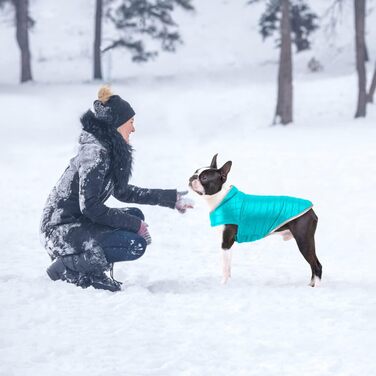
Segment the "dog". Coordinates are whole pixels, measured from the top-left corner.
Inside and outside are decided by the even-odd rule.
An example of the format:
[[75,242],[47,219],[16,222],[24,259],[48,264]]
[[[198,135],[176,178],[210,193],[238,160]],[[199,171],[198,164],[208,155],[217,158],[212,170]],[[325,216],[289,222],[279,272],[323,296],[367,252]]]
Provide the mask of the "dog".
[[[210,166],[198,169],[189,179],[189,187],[195,192],[206,200],[210,210],[210,218],[212,227],[221,225],[222,249],[222,272],[223,276],[222,283],[226,284],[231,275],[231,248],[235,242],[254,241],[277,232],[283,235],[284,241],[294,238],[301,253],[310,266],[312,273],[309,285],[313,287],[322,279],[322,267],[316,255],[314,235],[317,227],[318,219],[310,201],[286,196],[259,196],[247,195],[242,192],[238,191],[236,187],[226,184],[227,178],[232,166],[232,161],[226,162],[221,168],[217,168],[217,153],[212,159]],[[270,213],[270,207],[278,209],[276,213]]]

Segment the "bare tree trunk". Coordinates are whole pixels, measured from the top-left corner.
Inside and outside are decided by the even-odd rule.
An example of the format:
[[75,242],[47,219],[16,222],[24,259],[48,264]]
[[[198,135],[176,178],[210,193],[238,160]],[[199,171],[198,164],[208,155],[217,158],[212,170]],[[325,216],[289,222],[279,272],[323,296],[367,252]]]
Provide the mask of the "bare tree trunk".
[[277,104],[274,123],[281,123],[284,125],[291,123],[293,120],[293,95],[292,72],[292,62],[291,39],[291,28],[289,11],[290,5],[289,0],[281,0],[282,15],[281,24],[281,41],[279,65],[278,80],[278,93]]
[[354,118],[362,117],[366,117],[366,106],[367,102],[366,83],[365,50],[366,52],[365,37],[365,12],[366,0],[354,0],[355,16],[355,28],[356,50],[356,64],[358,76],[358,100],[356,113]]
[[371,84],[369,90],[369,91],[367,95],[367,102],[369,103],[373,103],[373,100],[376,87],[376,65],[375,63],[375,68]]
[[24,82],[32,80],[31,65],[31,57],[29,47],[28,28],[29,24],[28,7],[28,0],[13,0],[15,8],[16,18],[16,36],[17,40],[21,53],[21,82]]
[[94,49],[94,79],[102,79],[101,54],[101,50],[102,28],[102,18],[103,0],[96,0],[95,24],[95,28]]
[[366,42],[365,43],[365,62],[369,62],[370,59],[369,58],[368,48]]

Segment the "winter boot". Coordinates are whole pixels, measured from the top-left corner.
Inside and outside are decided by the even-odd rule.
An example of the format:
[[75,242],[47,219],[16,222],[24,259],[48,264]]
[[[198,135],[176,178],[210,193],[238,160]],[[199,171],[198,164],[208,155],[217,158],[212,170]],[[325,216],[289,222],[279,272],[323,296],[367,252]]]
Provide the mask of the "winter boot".
[[110,265],[105,257],[103,250],[98,246],[92,244],[91,247],[86,247],[85,251],[79,254],[75,254],[62,257],[62,260],[64,264],[68,269],[76,271],[83,274],[99,274],[106,270],[110,269]]
[[66,271],[66,268],[61,258],[56,258],[52,263],[47,269],[46,271],[51,280],[55,281],[61,279],[62,279],[63,275]]
[[53,281],[60,280],[66,281],[69,283],[77,284],[80,278],[80,273],[71,269],[67,268],[62,257],[57,257],[47,269],[46,271],[48,275]]
[[95,289],[99,289],[108,290],[113,292],[120,291],[121,289],[121,282],[119,282],[109,277],[103,272],[102,273],[93,275],[90,276],[90,283]]
[[102,289],[112,291],[117,291],[121,290],[121,283],[109,277],[105,274],[105,270],[109,269],[110,265],[107,261],[101,248],[93,242],[85,247],[85,252],[78,254],[63,256],[54,261],[46,271],[52,280],[60,279],[75,284],[80,287],[85,288],[92,286],[97,289]]

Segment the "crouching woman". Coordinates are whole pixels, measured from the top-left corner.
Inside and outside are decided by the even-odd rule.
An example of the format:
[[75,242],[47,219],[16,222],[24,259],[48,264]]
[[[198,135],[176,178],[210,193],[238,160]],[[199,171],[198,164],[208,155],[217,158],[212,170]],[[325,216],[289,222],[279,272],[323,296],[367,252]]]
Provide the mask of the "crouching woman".
[[79,140],[78,154],[73,158],[47,199],[41,222],[41,236],[42,242],[52,260],[52,264],[47,269],[48,276],[53,280],[63,280],[84,288],[91,286],[112,291],[121,290],[121,283],[107,276],[107,272],[115,262],[135,260],[142,256],[151,239],[143,213],[137,208],[108,208],[104,202],[112,195],[121,202],[164,206],[184,212],[193,205],[191,201],[183,196],[187,193],[174,190],[150,189],[141,188],[128,184],[132,169],[132,149],[129,143],[129,135],[135,131],[134,122],[135,113],[130,104],[117,95],[113,95],[108,87],[103,87],[99,90],[98,99],[94,103],[94,113],[90,109],[81,117],[82,131]]

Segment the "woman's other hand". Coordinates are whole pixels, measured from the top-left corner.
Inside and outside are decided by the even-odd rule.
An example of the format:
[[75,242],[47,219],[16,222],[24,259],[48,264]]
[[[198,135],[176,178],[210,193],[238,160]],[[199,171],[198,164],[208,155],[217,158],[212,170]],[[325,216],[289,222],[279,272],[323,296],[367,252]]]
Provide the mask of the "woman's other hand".
[[141,221],[141,225],[139,230],[138,231],[138,235],[142,236],[146,241],[147,245],[150,245],[152,241],[151,236],[148,230],[148,224],[146,223],[147,222]]
[[194,208],[194,202],[192,199],[185,197],[184,196],[188,194],[188,191],[179,192],[178,190],[177,195],[177,201],[175,205],[175,207],[181,214],[185,213],[187,209]]

